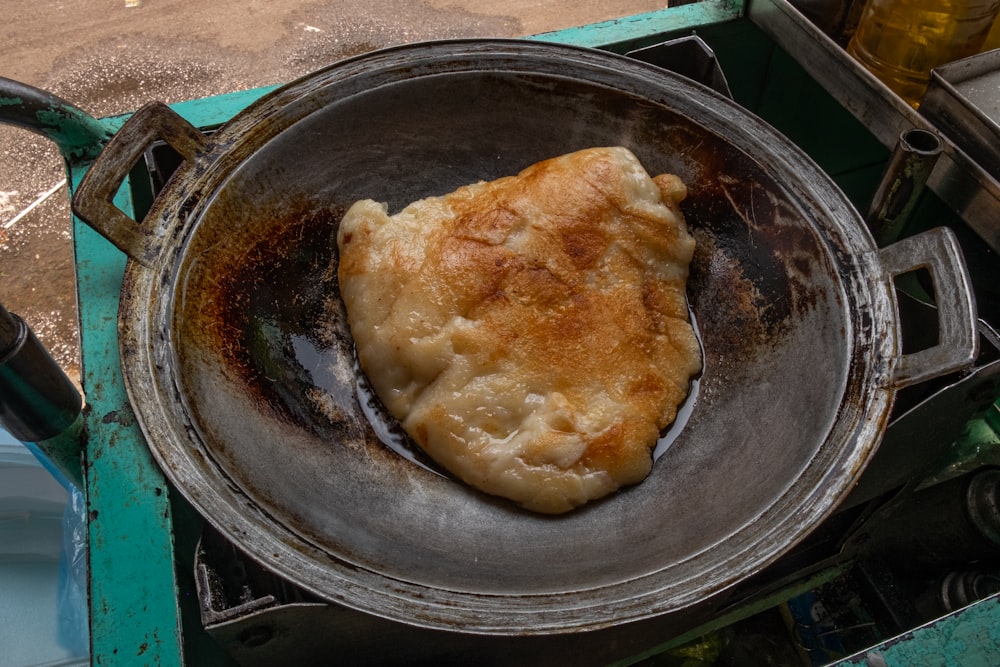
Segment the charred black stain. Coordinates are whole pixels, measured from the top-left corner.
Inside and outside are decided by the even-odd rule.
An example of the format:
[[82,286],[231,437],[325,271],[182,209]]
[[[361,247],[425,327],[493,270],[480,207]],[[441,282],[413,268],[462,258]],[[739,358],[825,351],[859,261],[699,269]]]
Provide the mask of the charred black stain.
[[754,160],[736,150],[704,151],[708,158],[702,162],[688,186],[689,195],[681,207],[698,244],[690,268],[688,294],[706,340],[706,353],[745,358],[754,356],[759,350],[770,349],[795,326],[802,315],[820,306],[827,297],[828,277],[836,272],[808,211],[793,204],[794,198]]
[[691,227],[701,229],[726,242],[718,244],[742,265],[747,276],[764,294],[773,295],[773,300],[794,296],[789,302],[804,307],[810,307],[812,274],[827,252],[816,235],[816,220],[811,220],[806,207],[782,179],[794,180],[794,175],[776,176],[777,168],[760,162],[760,157],[746,153],[728,139],[686,119],[670,127],[667,148],[672,152],[675,164],[670,165],[688,186],[688,196],[682,204],[682,209]]
[[334,385],[343,381],[330,371],[352,346],[336,278],[336,254],[335,233],[344,208],[307,203],[289,208],[260,228],[221,243],[205,241],[210,248],[187,277],[187,298],[177,320],[183,337],[220,356],[237,391],[250,398],[258,410],[291,425],[305,426],[327,437],[327,441],[364,437],[353,392],[336,391]]

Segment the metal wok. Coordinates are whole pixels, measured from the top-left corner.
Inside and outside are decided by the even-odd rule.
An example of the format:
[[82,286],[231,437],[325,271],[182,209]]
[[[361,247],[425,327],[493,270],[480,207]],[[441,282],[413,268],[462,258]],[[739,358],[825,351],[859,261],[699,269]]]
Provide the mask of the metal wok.
[[[73,202],[76,213],[130,254],[119,321],[123,370],[133,406],[156,459],[182,494],[229,539],[269,569],[328,600],[397,621],[428,627],[486,634],[545,634],[595,629],[682,610],[756,573],[802,539],[851,489],[880,440],[896,388],[970,364],[975,355],[974,310],[960,253],[948,232],[927,233],[879,251],[841,191],[790,142],[731,101],[669,72],[608,53],[532,42],[491,40],[419,44],[377,52],[334,65],[272,92],[209,137],[158,104],[142,109],[123,127],[90,169]],[[651,173],[677,172],[690,186],[684,209],[699,244],[689,284],[690,303],[704,346],[705,366],[687,411],[645,482],[564,516],[538,516],[476,492],[432,469],[408,450],[359,382],[336,282],[333,233],[344,209],[360,197],[388,201],[391,208],[474,181],[511,174],[538,160],[588,146],[621,144],[632,149]],[[941,345],[903,356],[892,287],[893,276],[923,264],[933,273],[941,304]],[[112,207],[110,199],[133,162],[156,139],[164,139],[185,161],[139,224]]]

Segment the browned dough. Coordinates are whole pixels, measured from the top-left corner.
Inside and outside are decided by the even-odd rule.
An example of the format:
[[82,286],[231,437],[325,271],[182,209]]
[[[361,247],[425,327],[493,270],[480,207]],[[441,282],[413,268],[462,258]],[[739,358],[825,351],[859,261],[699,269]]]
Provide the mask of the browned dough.
[[390,217],[385,206],[370,200],[358,201],[345,215],[338,233],[340,286],[361,365],[386,408],[430,457],[470,485],[539,512],[560,513],[644,479],[652,467],[651,451],[661,431],[672,422],[701,366],[700,348],[688,316],[684,287],[695,243],[677,205],[686,195],[685,185],[672,174],[650,178],[633,154],[623,147],[587,149],[534,164],[518,175],[466,186],[446,195],[419,200]]

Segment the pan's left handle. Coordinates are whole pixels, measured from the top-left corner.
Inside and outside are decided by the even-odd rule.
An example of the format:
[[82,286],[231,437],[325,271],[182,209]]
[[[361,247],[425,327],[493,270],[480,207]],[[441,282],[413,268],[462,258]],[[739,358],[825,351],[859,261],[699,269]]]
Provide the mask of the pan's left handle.
[[938,317],[938,340],[936,346],[899,356],[891,380],[897,388],[911,385],[970,367],[978,357],[979,341],[977,322],[977,310],[971,282],[960,246],[954,233],[946,227],[938,227],[904,239],[880,250],[880,260],[890,285],[895,277],[920,269],[926,269],[932,278]]
[[128,120],[108,143],[84,176],[72,200],[72,206],[74,213],[138,263],[148,266],[158,256],[161,245],[161,237],[149,215],[138,221],[134,220],[115,205],[115,196],[134,166],[157,139],[167,144],[185,161],[191,161],[206,150],[209,141],[205,135],[164,104],[155,101],[141,108]]

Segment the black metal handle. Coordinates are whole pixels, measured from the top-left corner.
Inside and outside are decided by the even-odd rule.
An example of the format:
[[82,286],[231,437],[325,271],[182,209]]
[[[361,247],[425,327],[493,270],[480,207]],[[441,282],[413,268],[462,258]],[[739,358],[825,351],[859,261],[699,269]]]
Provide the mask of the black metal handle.
[[70,427],[80,415],[82,404],[81,396],[75,386],[24,322],[0,305],[0,424],[16,438],[24,442],[42,442],[58,435]]
[[68,479],[78,486],[82,485],[82,398],[76,387],[24,322],[0,305],[0,424],[17,439],[26,443],[34,443]]

